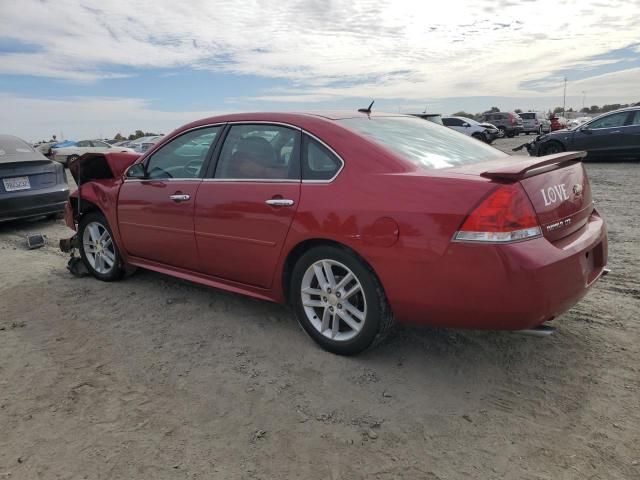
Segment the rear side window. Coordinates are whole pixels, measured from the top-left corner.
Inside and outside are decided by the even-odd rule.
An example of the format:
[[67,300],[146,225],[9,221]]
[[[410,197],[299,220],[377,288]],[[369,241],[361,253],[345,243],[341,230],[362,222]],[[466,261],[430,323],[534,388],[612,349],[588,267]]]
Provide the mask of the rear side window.
[[[342,166],[342,161],[330,150],[321,143],[308,135],[304,135],[304,140],[302,160],[302,180],[314,180],[318,181],[331,180],[338,172]],[[425,122],[422,119],[417,121]]]
[[224,141],[215,172],[215,178],[233,180],[300,180],[299,154],[300,131],[285,126],[264,124],[232,125]]
[[477,163],[485,160],[508,157],[508,155],[471,137],[462,135],[455,131],[432,123],[426,122],[410,117],[402,117],[362,117],[339,120],[339,123],[359,134],[368,137],[377,143],[394,151],[404,158],[425,169],[438,169]]

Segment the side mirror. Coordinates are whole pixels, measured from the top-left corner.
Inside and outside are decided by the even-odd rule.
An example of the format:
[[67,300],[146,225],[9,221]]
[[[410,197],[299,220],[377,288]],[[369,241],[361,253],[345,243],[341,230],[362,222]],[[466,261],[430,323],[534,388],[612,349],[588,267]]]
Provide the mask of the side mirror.
[[144,164],[140,163],[136,163],[129,167],[125,174],[126,178],[141,179],[147,178],[146,170]]
[[465,122],[464,124],[463,122],[463,127],[469,128],[470,126],[470,124]]
[[580,131],[589,134],[593,133],[592,132],[589,126],[587,125],[580,127]]

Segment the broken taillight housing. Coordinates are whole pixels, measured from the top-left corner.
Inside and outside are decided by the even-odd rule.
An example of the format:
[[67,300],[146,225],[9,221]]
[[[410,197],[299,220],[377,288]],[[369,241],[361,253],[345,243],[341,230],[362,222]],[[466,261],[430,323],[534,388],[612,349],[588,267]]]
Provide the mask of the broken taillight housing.
[[500,186],[486,198],[470,213],[454,236],[455,241],[474,242],[505,243],[524,240],[539,237],[542,233],[533,207],[528,197],[519,184]]

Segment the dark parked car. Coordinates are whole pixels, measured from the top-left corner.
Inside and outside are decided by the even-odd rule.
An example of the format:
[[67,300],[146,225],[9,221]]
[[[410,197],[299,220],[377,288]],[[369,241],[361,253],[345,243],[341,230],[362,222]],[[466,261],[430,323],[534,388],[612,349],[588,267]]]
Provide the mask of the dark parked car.
[[510,137],[516,136],[524,131],[522,118],[516,112],[489,112],[482,115],[482,122],[489,122],[494,125],[499,129],[503,131],[505,136]]
[[588,152],[588,159],[601,158],[640,158],[640,107],[630,107],[601,115],[588,122],[569,130],[565,129],[552,132],[538,137],[533,141],[525,145],[531,156],[540,156],[572,150],[583,150]]
[[56,215],[64,211],[65,205],[69,195],[69,188],[63,166],[57,162],[48,159],[24,141],[14,136],[0,134],[0,221],[44,215]]

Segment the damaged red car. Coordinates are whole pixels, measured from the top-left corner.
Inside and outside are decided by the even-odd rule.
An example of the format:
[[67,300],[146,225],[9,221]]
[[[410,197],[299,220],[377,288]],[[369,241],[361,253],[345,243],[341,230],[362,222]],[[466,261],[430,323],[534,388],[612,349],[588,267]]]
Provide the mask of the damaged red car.
[[581,161],[585,152],[569,152],[538,158],[510,156],[455,131],[409,116],[366,112],[329,115],[280,113],[233,114],[199,120],[174,131],[140,157],[126,153],[86,154],[69,167],[80,186],[66,206],[66,223],[78,233],[65,243],[66,249],[77,247],[88,271],[101,281],[119,280],[128,268],[140,267],[211,286],[271,301],[291,304],[302,327],[322,347],[338,354],[355,354],[375,344],[398,322],[460,328],[508,330],[534,329],[571,308],[607,269],[607,237],[605,223],[595,209],[587,176]]

